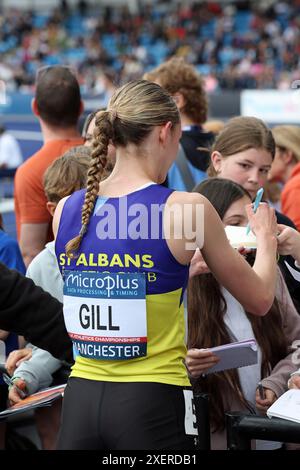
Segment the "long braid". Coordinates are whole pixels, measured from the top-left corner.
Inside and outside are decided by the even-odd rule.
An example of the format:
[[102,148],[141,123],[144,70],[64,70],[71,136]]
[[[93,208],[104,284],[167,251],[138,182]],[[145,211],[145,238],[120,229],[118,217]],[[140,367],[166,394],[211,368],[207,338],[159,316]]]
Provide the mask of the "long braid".
[[115,112],[101,111],[96,115],[95,128],[92,145],[93,145],[93,150],[91,154],[91,161],[87,176],[87,188],[84,201],[82,208],[81,227],[79,234],[68,242],[66,245],[66,253],[68,257],[73,258],[78,250],[88,227],[91,215],[93,212],[98,193],[99,193],[100,182],[107,166],[107,160],[108,146],[110,141],[113,137],[114,131],[113,126],[113,122],[115,118]]
[[175,126],[180,124],[179,111],[173,98],[158,85],[144,80],[138,80],[127,84],[117,90],[110,100],[107,111],[98,112],[95,119],[95,128],[92,145],[91,163],[88,171],[87,184],[87,189],[82,209],[81,228],[78,235],[66,244],[66,253],[69,258],[76,256],[82,240],[88,228],[90,218],[94,208],[99,189],[100,182],[104,175],[107,163],[108,146],[111,141],[116,148],[121,147],[125,148],[129,144],[140,146],[151,132],[155,126],[165,125],[169,120]]

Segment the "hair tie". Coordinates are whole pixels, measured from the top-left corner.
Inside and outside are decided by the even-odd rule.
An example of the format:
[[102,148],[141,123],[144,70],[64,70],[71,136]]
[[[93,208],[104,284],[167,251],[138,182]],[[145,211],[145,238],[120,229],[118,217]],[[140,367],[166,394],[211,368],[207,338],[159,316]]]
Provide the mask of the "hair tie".
[[83,237],[87,230],[87,224],[82,224],[79,234],[80,237]]

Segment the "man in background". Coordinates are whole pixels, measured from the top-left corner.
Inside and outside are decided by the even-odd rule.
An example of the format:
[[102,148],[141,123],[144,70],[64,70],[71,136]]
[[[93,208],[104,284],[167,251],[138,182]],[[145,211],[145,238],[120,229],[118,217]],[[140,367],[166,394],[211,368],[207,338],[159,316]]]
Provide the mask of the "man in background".
[[63,154],[70,148],[83,143],[77,127],[79,117],[83,109],[78,81],[70,69],[63,66],[53,66],[39,69],[37,76],[35,97],[32,102],[32,111],[39,120],[43,136],[44,143],[41,149],[20,166],[16,173],[15,180],[15,209],[18,240],[26,267],[38,253],[44,248],[45,244],[53,239],[51,224],[52,218],[46,208],[46,198],[43,186],[43,175],[52,162]]

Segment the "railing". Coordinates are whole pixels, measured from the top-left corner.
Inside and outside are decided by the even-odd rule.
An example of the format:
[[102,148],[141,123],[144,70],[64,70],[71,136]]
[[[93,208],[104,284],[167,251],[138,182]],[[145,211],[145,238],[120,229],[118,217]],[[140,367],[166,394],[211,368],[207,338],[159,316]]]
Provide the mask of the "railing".
[[210,438],[210,427],[209,404],[209,395],[204,393],[194,394],[194,399],[196,418],[197,425],[198,431],[198,439],[197,450],[210,450],[211,445]]
[[267,418],[255,415],[245,415],[238,412],[226,413],[227,443],[228,450],[247,450],[251,449],[251,440],[255,439],[294,443],[300,443],[300,424],[298,423],[278,418]]

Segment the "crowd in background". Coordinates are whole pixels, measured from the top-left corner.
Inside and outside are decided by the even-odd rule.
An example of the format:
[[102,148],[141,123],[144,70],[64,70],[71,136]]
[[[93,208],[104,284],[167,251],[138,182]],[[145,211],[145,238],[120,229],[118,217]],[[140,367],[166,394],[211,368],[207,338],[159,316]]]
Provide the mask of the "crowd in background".
[[135,78],[170,57],[175,55],[183,57],[203,74],[208,92],[223,89],[266,89],[271,88],[288,89],[293,80],[300,78],[298,70],[300,43],[299,23],[300,19],[300,1],[268,3],[268,8],[262,3],[246,1],[233,4],[213,2],[176,3],[157,0],[146,5],[141,2],[138,13],[133,13],[126,7],[90,5],[88,1],[79,2],[79,9],[70,9],[66,1],[61,1],[61,8],[45,13],[33,11],[22,12],[14,9],[5,10],[0,17],[0,80],[6,81],[8,90],[32,90],[36,71],[40,66],[67,63],[77,69],[83,91],[99,95],[103,92],[103,82],[100,71],[104,68],[109,68],[114,77],[114,81],[121,84]]

